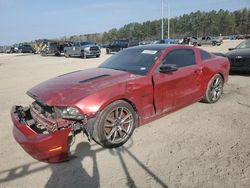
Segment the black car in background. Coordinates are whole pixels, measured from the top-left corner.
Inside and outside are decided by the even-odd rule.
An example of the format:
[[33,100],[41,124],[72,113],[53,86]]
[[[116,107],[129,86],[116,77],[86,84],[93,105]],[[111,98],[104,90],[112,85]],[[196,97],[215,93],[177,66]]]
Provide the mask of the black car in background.
[[230,48],[228,53],[226,55],[228,58],[230,62],[230,70],[233,71],[245,71],[250,72],[250,39],[247,39],[234,48]]
[[112,41],[112,43],[106,46],[106,53],[109,54],[113,52],[118,52],[123,49],[126,48],[130,47],[129,46],[129,40],[125,39],[119,39]]

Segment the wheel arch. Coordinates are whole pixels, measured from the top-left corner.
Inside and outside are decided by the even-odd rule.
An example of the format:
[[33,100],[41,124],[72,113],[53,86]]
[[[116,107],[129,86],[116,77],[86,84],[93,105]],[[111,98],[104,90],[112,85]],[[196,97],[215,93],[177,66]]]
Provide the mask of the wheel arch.
[[225,83],[225,79],[223,73],[219,72],[215,72],[214,74],[210,75],[210,76],[206,82],[206,83],[203,88],[204,95],[209,85],[211,80],[215,77],[215,75],[219,74],[222,78],[223,80],[223,85]]
[[126,98],[120,97],[122,98],[116,98],[112,100],[107,103],[106,103],[101,106],[99,111],[101,111],[107,107],[109,105],[117,101],[124,101],[131,105],[134,110],[137,117],[137,120],[136,127],[140,126],[139,125],[139,118],[140,118],[138,109],[134,102],[133,102],[127,98]]
[[223,81],[223,85],[225,81],[225,79],[223,73],[219,72],[215,74],[214,76],[217,74],[218,74],[222,77]]

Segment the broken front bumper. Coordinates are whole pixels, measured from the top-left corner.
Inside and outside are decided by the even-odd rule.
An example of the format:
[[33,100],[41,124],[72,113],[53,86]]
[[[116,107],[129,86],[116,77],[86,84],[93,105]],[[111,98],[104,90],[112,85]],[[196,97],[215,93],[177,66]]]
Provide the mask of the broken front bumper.
[[50,134],[40,134],[36,132],[25,123],[25,118],[21,117],[20,114],[20,110],[16,110],[21,107],[15,106],[14,106],[11,111],[11,115],[12,121],[14,125],[13,129],[13,133],[14,137],[24,150],[34,158],[40,161],[48,162],[50,163],[54,163],[64,161],[69,159],[68,150],[69,150],[68,145],[68,136],[70,132],[70,129],[68,128],[63,129]]

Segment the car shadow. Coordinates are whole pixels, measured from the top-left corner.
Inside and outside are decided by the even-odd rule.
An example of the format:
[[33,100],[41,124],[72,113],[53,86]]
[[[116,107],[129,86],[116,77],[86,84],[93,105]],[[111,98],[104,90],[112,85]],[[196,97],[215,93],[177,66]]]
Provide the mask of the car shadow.
[[[0,171],[0,185],[1,185],[5,182],[11,181],[17,179],[17,178],[21,178],[33,173],[35,173],[46,169],[50,167],[49,166],[48,164],[42,165],[40,165],[39,166],[40,162],[36,161],[37,162],[34,162],[26,164],[20,166],[5,170]],[[38,165],[38,167],[33,167],[36,166]]]
[[145,171],[155,182],[155,184],[159,184],[161,188],[168,188],[168,187],[164,182],[163,180],[162,180],[152,171],[144,164],[130,151],[126,148],[127,147],[122,146],[121,147],[113,149],[110,149],[110,153],[113,155],[117,155],[121,163],[122,169],[123,169],[125,174],[126,174],[127,182],[127,186],[131,188],[137,188],[136,183],[131,176],[128,170],[128,168],[123,158],[123,154],[125,154],[125,153],[129,155],[131,159],[133,159],[137,164],[137,165],[141,167],[141,169]]
[[[92,56],[88,56],[85,58],[78,56],[70,56],[65,58],[71,59],[69,58],[82,59],[84,60],[85,59],[91,59],[100,58],[98,57]],[[61,57],[65,57],[64,55]]]
[[164,182],[164,181],[160,179],[157,175],[138,159],[129,149],[133,144],[133,140],[134,139],[130,138],[130,144],[126,146],[127,147],[123,146],[117,148],[109,149],[110,154],[113,155],[118,156],[125,174],[126,174],[127,182],[127,186],[131,188],[137,188],[136,183],[133,179],[130,174],[127,166],[123,157],[124,154],[127,154],[131,159],[135,161],[137,165],[141,167],[141,169],[145,171],[155,182],[155,184],[159,184],[161,186],[159,187],[168,188],[168,187]]
[[[73,156],[72,156],[70,161],[61,163],[53,164],[46,164],[38,162],[34,162],[17,167],[2,171],[0,171],[0,184],[4,184],[2,183],[15,180],[18,178],[23,178],[28,175],[50,168],[52,173],[44,187],[46,188],[63,187],[84,187],[93,188],[100,187],[100,175],[98,167],[98,162],[96,156],[99,151],[105,150],[109,150],[110,154],[118,157],[121,164],[121,169],[123,170],[127,180],[127,186],[134,188],[138,187],[129,172],[128,167],[123,157],[125,154],[135,161],[138,166],[150,176],[155,183],[160,185],[160,187],[167,188],[168,186],[151,170],[130,151],[129,152],[129,147],[133,144],[132,140],[130,145],[122,146],[117,148],[109,149],[104,148],[100,147],[97,149],[93,150],[88,142],[82,142],[77,145]],[[84,161],[85,157],[92,160],[92,173],[90,174],[86,171],[84,165],[86,164]]]
[[40,55],[42,57],[64,57],[64,55],[60,55],[50,54],[43,55],[41,54],[37,54]]
[[[101,150],[103,150],[103,148],[96,150],[96,151],[91,149],[90,144],[86,142],[80,142],[76,147],[76,149],[74,155],[71,159],[71,160],[65,163],[51,164],[50,167],[52,171],[52,173],[47,183],[46,182],[45,188],[66,187],[89,187],[87,188],[96,187],[100,187],[99,182],[100,178],[96,157],[96,153]],[[92,169],[93,174],[89,174],[85,169],[82,162],[87,157],[88,157],[93,161],[92,164],[93,164]]]

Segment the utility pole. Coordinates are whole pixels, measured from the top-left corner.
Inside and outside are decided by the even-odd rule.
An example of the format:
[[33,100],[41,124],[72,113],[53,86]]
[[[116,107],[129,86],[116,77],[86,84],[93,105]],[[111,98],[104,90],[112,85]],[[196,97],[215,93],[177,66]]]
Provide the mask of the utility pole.
[[170,39],[170,9],[169,0],[168,1],[168,39]]
[[162,10],[162,24],[161,28],[162,26],[161,31],[162,29],[161,36],[162,41],[164,38],[164,22],[163,17],[164,17],[163,13],[164,11],[164,7],[163,9],[164,2],[163,1],[165,0],[162,0],[162,8],[161,6]]

